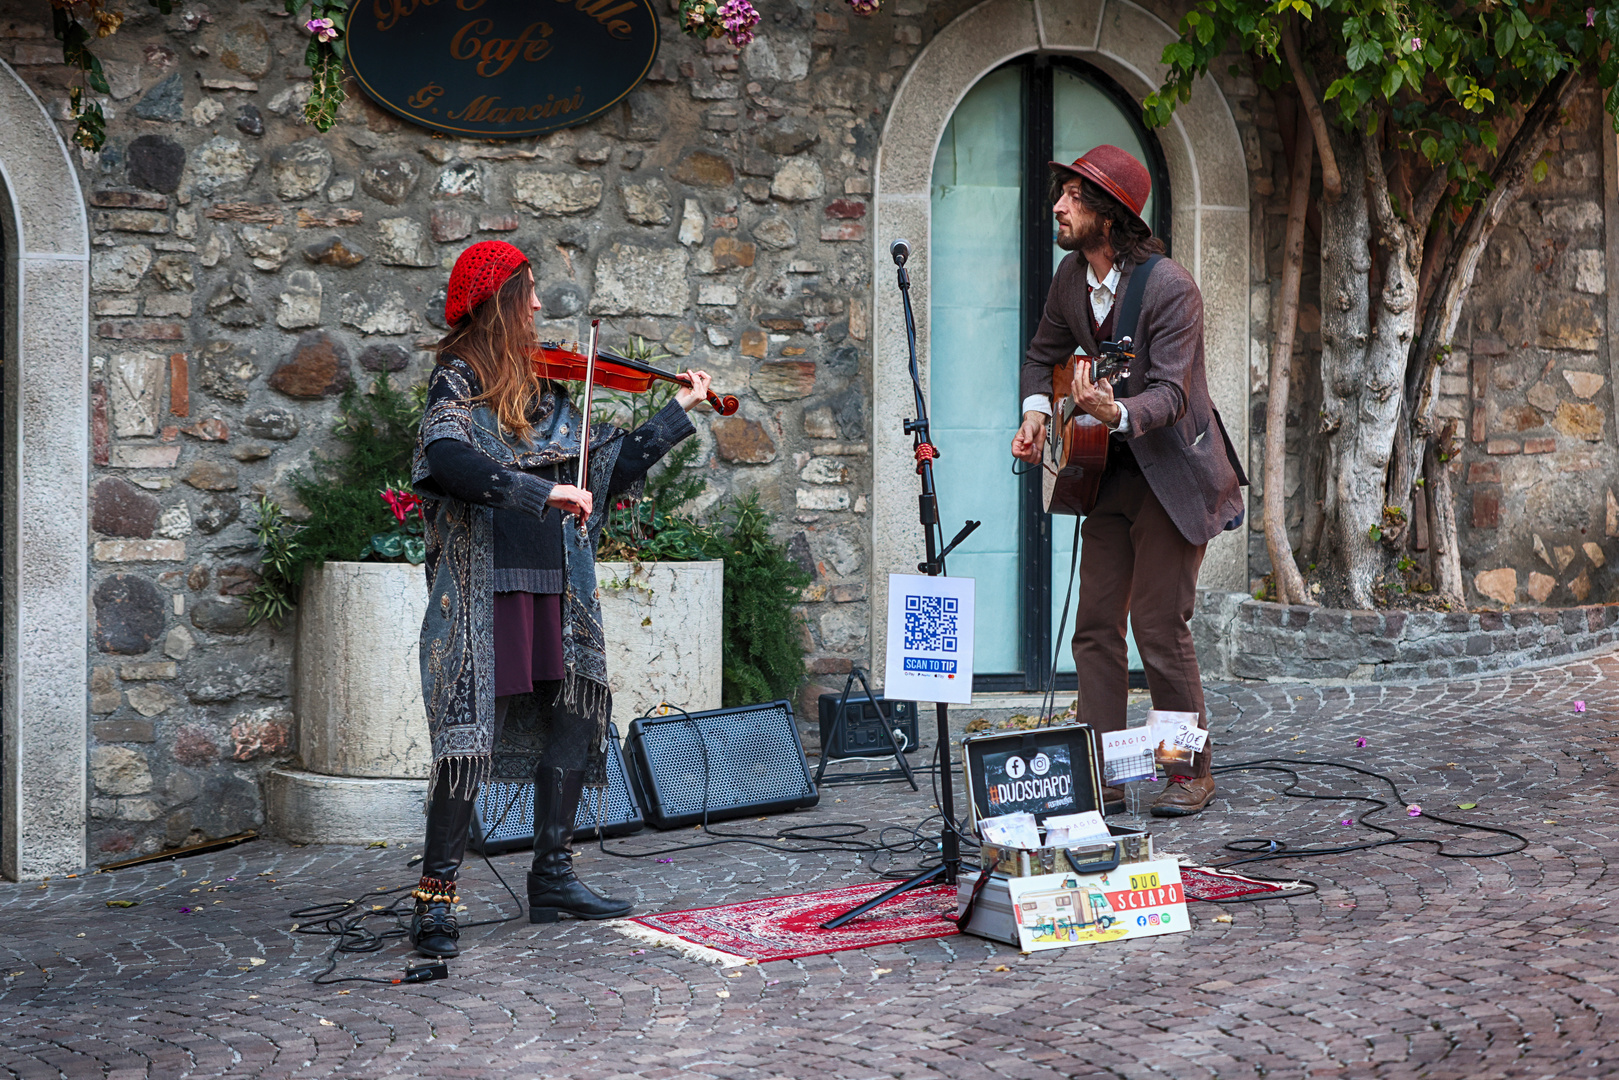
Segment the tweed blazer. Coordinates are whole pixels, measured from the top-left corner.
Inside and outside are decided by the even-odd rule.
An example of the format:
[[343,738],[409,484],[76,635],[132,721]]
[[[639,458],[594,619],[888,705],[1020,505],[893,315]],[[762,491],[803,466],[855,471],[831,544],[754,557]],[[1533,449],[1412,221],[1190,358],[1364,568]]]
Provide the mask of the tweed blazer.
[[[1244,508],[1239,488],[1248,484],[1239,457],[1210,398],[1206,379],[1202,296],[1190,273],[1167,257],[1154,267],[1143,295],[1131,375],[1114,393],[1128,411],[1127,430],[1112,437],[1126,439],[1151,488],[1188,543],[1200,546],[1225,529],[1235,526]],[[1072,251],[1059,263],[1041,320],[1021,370],[1021,397],[1052,393],[1052,370],[1074,354],[1097,355],[1084,257]],[[1121,304],[1136,266],[1127,260],[1122,264],[1115,305]],[[1130,333],[1129,328],[1117,327],[1117,334]]]

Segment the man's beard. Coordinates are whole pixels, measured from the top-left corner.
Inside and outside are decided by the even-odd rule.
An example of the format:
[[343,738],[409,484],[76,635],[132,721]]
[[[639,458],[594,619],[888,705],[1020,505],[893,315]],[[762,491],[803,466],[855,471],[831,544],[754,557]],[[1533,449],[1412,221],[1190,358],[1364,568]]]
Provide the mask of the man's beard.
[[1089,228],[1079,231],[1069,232],[1066,236],[1060,227],[1056,239],[1057,245],[1064,251],[1080,251],[1084,253],[1102,250],[1108,241],[1101,217],[1092,215]]

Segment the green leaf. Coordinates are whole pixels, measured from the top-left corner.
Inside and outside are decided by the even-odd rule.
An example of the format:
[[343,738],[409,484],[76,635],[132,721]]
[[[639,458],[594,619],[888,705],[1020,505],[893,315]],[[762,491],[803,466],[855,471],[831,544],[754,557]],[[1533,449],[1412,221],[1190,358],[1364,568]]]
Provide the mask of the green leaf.
[[1382,81],[1382,91],[1385,98],[1392,99],[1399,90],[1402,82],[1402,74],[1398,65],[1385,70]]
[[1423,155],[1431,162],[1436,162],[1438,158],[1439,147],[1437,139],[1430,135],[1424,138],[1421,143],[1420,148]]
[[403,550],[406,560],[414,565],[419,565],[425,561],[426,545],[424,539],[411,537],[403,540]]
[[1517,32],[1510,20],[1502,23],[1497,29],[1494,36],[1495,51],[1499,57],[1506,58],[1517,39]]
[[1532,168],[1532,175],[1533,181],[1537,184],[1545,180],[1549,172],[1549,163],[1544,157],[1535,162]]
[[1457,804],[1457,809],[1462,810],[1469,810],[1477,808],[1477,803],[1470,802],[1468,803]]

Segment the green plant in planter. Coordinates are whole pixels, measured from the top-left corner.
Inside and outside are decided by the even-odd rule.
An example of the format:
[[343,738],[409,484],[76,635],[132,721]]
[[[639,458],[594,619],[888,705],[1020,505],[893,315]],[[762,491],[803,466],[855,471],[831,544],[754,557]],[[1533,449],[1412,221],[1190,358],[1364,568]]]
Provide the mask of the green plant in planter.
[[368,395],[353,387],[344,393],[333,432],[345,452],[330,458],[317,454],[311,467],[293,474],[289,482],[298,499],[310,512],[301,525],[292,525],[278,504],[267,498],[260,500],[256,530],[261,546],[261,581],[248,598],[252,621],[268,620],[278,627],[294,605],[305,568],[330,560],[422,561],[425,556],[420,511],[406,481],[426,395],[425,384],[397,390],[384,374],[378,377]]
[[722,703],[727,707],[792,697],[804,679],[803,619],[797,609],[802,589],[811,580],[770,532],[770,518],[755,493],[729,503],[723,512],[721,526],[710,534],[709,557],[724,559],[723,668]]

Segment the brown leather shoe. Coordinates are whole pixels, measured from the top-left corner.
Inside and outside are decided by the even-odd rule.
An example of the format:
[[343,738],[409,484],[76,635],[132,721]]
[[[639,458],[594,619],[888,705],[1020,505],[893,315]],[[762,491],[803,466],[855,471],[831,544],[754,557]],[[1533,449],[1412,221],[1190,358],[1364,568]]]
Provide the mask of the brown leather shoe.
[[1126,796],[1123,789],[1116,786],[1104,785],[1101,790],[1103,804],[1102,809],[1104,816],[1123,813],[1126,808]]
[[1197,778],[1178,775],[1172,776],[1165,791],[1154,801],[1151,810],[1152,816],[1165,817],[1189,816],[1201,812],[1207,805],[1215,793],[1215,785],[1212,776]]

